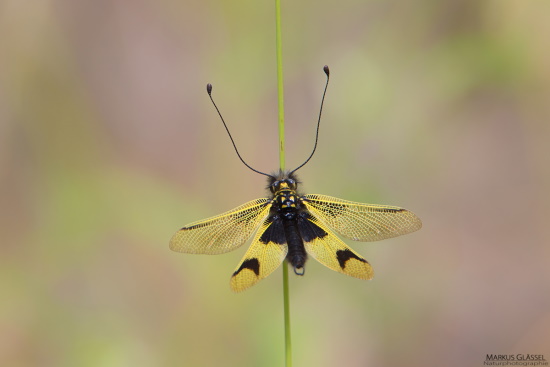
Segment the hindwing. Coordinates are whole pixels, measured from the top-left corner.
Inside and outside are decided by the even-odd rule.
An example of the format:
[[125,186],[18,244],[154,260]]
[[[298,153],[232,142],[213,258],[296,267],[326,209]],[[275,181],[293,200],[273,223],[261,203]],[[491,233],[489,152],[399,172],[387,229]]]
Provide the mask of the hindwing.
[[230,284],[231,289],[236,292],[240,292],[250,287],[269,275],[278,268],[287,255],[288,249],[284,235],[283,227],[280,219],[274,221],[273,217],[269,217],[262,224],[254,237],[252,243],[238,266],[231,277]]
[[312,215],[308,215],[306,220],[299,223],[301,233],[309,235],[303,236],[304,246],[308,254],[324,265],[333,270],[356,278],[368,280],[372,279],[374,275],[373,269],[369,263],[357,253],[336,236],[329,228],[319,221]]

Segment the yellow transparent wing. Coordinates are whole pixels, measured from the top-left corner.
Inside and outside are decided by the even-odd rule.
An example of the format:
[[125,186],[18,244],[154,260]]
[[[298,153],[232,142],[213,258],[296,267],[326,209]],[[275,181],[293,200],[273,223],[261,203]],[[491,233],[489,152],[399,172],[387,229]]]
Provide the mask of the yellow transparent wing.
[[393,206],[367,204],[348,201],[324,195],[310,194],[304,196],[302,200],[308,210],[324,224],[343,236],[358,241],[375,241],[394,237],[413,232],[422,228],[422,222],[415,214],[405,209]]
[[251,245],[245,254],[241,262],[232,275],[230,282],[231,289],[236,292],[240,292],[252,286],[264,278],[271,274],[274,270],[278,268],[287,255],[288,249],[286,244],[281,245],[270,241],[266,243],[262,242],[261,237],[263,233],[267,230],[272,223],[269,219],[266,219],[256,234]]
[[194,222],[176,232],[170,241],[170,249],[179,252],[197,254],[219,254],[231,251],[245,243],[252,233],[268,215],[271,204],[269,199],[261,198],[246,203],[223,214],[200,221]]
[[316,218],[311,217],[308,220],[320,227],[326,234],[317,236],[310,241],[304,243],[306,252],[322,264],[335,271],[360,279],[369,280],[373,278],[374,272],[370,264],[361,256],[348,246],[341,240],[328,228],[324,224],[319,222]]

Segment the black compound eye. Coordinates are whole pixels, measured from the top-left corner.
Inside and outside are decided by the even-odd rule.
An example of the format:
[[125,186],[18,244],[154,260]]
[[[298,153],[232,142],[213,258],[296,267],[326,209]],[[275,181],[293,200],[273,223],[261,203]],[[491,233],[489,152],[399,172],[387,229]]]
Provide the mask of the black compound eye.
[[295,180],[291,179],[288,179],[287,181],[288,183],[290,188],[294,190],[295,188],[296,190],[296,184]]
[[275,181],[272,185],[271,183],[270,190],[273,194],[274,193],[277,191],[280,185],[280,181]]

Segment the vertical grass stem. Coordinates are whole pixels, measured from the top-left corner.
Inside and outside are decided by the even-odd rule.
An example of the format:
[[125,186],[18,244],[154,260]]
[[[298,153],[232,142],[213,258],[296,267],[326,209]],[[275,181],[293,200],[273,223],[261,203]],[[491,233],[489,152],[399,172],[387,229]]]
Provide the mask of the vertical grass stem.
[[[280,170],[285,171],[285,135],[283,79],[282,58],[281,14],[281,0],[275,0],[276,24],[276,49],[277,71],[278,103],[278,118],[279,152]],[[285,260],[283,263],[283,292],[284,314],[284,327],[285,349],[285,367],[292,367],[292,346],[291,341],[290,318],[289,295],[288,272],[288,264]]]

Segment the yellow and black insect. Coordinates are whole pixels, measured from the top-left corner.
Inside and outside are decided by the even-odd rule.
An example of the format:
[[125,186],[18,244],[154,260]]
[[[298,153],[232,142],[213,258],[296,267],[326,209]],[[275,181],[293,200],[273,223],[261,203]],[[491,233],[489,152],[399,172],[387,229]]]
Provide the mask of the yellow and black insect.
[[329,68],[324,66],[327,79],[321,105],[314,148],[308,159],[294,170],[270,175],[253,169],[241,157],[222,116],[211,96],[212,86],[208,84],[207,91],[230,137],[239,158],[250,169],[268,177],[269,198],[256,199],[217,216],[189,224],[178,231],[170,240],[170,248],[178,252],[198,254],[220,254],[234,250],[244,244],[256,230],[251,245],[231,277],[230,286],[233,291],[240,292],[250,287],[273,272],[286,259],[297,275],[303,275],[308,254],[332,270],[360,279],[373,279],[373,269],[366,260],[337,237],[334,232],[355,241],[376,241],[413,232],[421,228],[421,220],[413,213],[400,207],[359,203],[317,194],[302,194],[297,191],[299,182],[294,173],[310,160],[316,149],[322,109],[329,79]]

